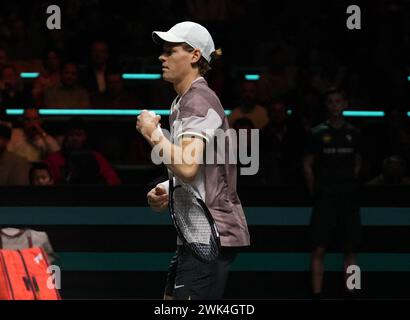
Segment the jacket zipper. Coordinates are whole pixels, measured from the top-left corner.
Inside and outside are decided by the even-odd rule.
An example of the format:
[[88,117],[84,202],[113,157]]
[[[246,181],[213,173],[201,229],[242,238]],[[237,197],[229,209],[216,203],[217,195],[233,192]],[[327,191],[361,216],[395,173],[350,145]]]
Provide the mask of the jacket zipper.
[[29,285],[33,294],[35,300],[37,300],[37,297],[34,288],[34,286],[30,277],[26,263],[22,254],[20,250],[17,250],[20,256],[26,273]]

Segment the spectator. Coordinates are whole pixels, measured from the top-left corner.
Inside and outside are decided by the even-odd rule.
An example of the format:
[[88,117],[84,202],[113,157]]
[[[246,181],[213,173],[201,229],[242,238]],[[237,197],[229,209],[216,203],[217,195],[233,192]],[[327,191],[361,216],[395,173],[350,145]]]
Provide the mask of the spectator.
[[30,183],[31,185],[44,186],[49,186],[54,184],[54,181],[50,170],[48,166],[45,162],[35,162],[37,163],[33,163],[30,169],[29,175]]
[[24,60],[37,59],[41,55],[42,43],[39,39],[34,39],[29,33],[30,30],[27,29],[26,24],[22,18],[10,13],[9,17],[9,38],[7,42],[7,47],[9,55],[12,60]]
[[46,108],[76,108],[74,109],[88,108],[90,105],[89,96],[87,91],[78,85],[78,72],[77,65],[69,62],[64,64],[62,68],[61,77],[61,84],[46,90],[44,96],[44,103]]
[[28,185],[29,181],[29,165],[27,161],[23,158],[7,150],[7,145],[10,140],[11,134],[11,129],[6,125],[0,123],[0,185]]
[[267,112],[265,108],[257,102],[256,87],[256,83],[251,81],[245,81],[241,83],[241,98],[240,105],[232,110],[232,112],[228,119],[231,127],[235,121],[239,119],[244,117],[248,118],[252,121],[255,128],[260,129],[264,127],[269,121]]
[[407,162],[405,149],[404,146],[406,145],[405,141],[406,134],[410,129],[409,120],[407,116],[407,110],[397,107],[385,110],[385,115],[383,123],[377,123],[373,125],[367,125],[363,131],[363,151],[366,171],[362,177],[367,181],[373,178],[381,172],[382,172],[384,159],[388,158],[391,155],[399,155]]
[[71,152],[69,156],[67,169],[68,171],[66,180],[68,184],[106,184],[105,180],[101,173],[99,166],[99,163],[94,152],[89,150],[78,150]]
[[342,230],[342,245],[344,252],[344,271],[347,278],[346,270],[351,265],[357,265],[356,254],[360,242],[361,226],[357,196],[358,188],[357,178],[361,167],[361,159],[359,148],[360,135],[358,130],[343,119],[343,110],[348,106],[343,92],[337,89],[333,89],[326,94],[326,103],[328,114],[328,120],[314,128],[308,145],[304,163],[305,176],[308,188],[314,199],[314,205],[311,222],[311,231],[313,246],[312,261],[312,284],[313,294],[320,299],[322,292],[325,253],[336,227]]
[[[78,173],[85,173],[84,167],[93,168],[93,164],[96,160],[98,164],[98,176],[102,177],[103,182],[110,185],[119,185],[121,182],[117,174],[102,154],[97,151],[90,149],[88,143],[88,134],[84,124],[80,118],[73,118],[70,122],[64,141],[62,150],[51,154],[47,157],[46,161],[50,168],[53,177],[56,184],[66,183],[64,182],[72,183],[75,181],[85,181],[78,177]],[[78,159],[84,159],[84,164],[81,164],[81,160]],[[84,179],[88,182],[89,175]],[[90,157],[91,154],[96,159],[94,160]],[[73,152],[77,152],[76,153],[72,155]],[[73,172],[75,173],[73,178]]]
[[60,83],[60,58],[57,51],[49,50],[46,55],[43,62],[44,72],[34,81],[33,86],[32,93],[36,101],[37,107],[43,107],[44,103],[44,91],[52,87],[58,86]]
[[[54,48],[59,52],[66,54],[68,56],[72,57],[74,54],[75,48],[73,48],[73,45],[78,45],[79,40],[77,36],[75,40],[69,37],[71,31],[67,28],[63,28],[61,29],[57,29],[47,30],[47,34],[46,36],[48,39],[48,47]],[[74,44],[72,43],[75,42]]]
[[283,102],[278,100],[270,105],[268,109],[269,122],[260,132],[260,150],[261,170],[264,172],[263,177],[267,183],[277,185],[291,185],[303,181],[300,174],[305,140],[305,135],[302,127],[296,123],[289,120],[286,107]]
[[34,100],[30,94],[24,88],[22,84],[19,80],[19,75],[16,69],[13,65],[7,65],[1,70],[0,87],[0,101],[1,107],[5,109],[10,108],[25,108],[34,106]]
[[36,108],[29,108],[24,110],[22,121],[22,128],[13,128],[12,133],[11,140],[8,146],[8,150],[15,153],[31,162],[35,161],[44,160],[49,153],[60,151],[60,147],[57,141],[42,128],[43,123]]
[[107,89],[105,92],[94,94],[91,99],[93,107],[98,108],[138,108],[141,106],[141,102],[136,95],[125,91],[124,88],[122,76],[120,73],[114,73],[110,74],[107,74],[106,85],[107,83]]
[[145,164],[149,163],[150,164],[152,163],[151,154],[151,147],[145,139],[142,139],[139,135],[134,137],[133,137],[129,144],[128,151],[127,151],[125,156],[126,160],[133,162]]
[[271,138],[275,138],[279,143],[283,141],[287,132],[288,127],[287,126],[287,112],[285,104],[281,101],[278,100],[271,105],[268,109],[269,122],[267,126],[262,131],[267,135],[268,141],[266,146],[269,147],[270,142]]
[[312,128],[324,120],[322,115],[323,113],[323,98],[321,94],[317,91],[311,87],[307,87],[300,90],[297,100],[297,106],[292,112],[291,122],[295,125],[302,127],[304,131],[308,136],[310,133]]
[[109,57],[110,59],[109,49],[107,43],[103,41],[94,41],[91,46],[91,64],[84,72],[82,76],[82,82],[86,89],[91,93],[102,93],[106,91],[107,85],[106,81],[108,69],[113,69],[115,66],[109,65]]
[[410,186],[410,178],[405,176],[406,170],[406,161],[402,157],[398,156],[390,156],[383,161],[383,169],[382,173],[370,181],[367,185],[376,186]]
[[257,84],[257,94],[260,102],[265,105],[269,105],[274,101],[283,97],[289,94],[294,88],[295,82],[293,78],[295,77],[294,72],[290,67],[280,64],[272,63],[266,72],[263,72],[260,77],[260,79]]

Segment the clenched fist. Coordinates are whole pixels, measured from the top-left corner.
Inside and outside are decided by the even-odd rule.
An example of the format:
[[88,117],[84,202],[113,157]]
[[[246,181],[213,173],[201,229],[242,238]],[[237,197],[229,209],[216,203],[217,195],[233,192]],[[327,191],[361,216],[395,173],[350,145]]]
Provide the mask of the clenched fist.
[[147,195],[148,203],[153,210],[159,212],[163,211],[167,208],[168,204],[168,194],[165,188],[161,185],[157,185],[157,186],[150,191],[149,191]]

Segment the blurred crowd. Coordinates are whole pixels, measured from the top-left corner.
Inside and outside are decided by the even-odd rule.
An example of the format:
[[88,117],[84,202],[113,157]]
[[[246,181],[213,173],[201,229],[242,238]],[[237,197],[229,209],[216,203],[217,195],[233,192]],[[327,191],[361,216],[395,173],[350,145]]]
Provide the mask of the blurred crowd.
[[[61,129],[47,130],[47,118],[40,117],[37,109],[82,109],[168,108],[174,97],[173,89],[161,80],[140,82],[123,80],[122,73],[160,72],[159,55],[162,49],[151,42],[151,30],[168,30],[176,21],[193,20],[204,24],[214,36],[216,46],[223,49],[223,57],[215,63],[207,77],[210,86],[220,97],[225,108],[232,110],[229,121],[234,129],[260,129],[260,171],[255,177],[239,177],[239,184],[300,185],[304,183],[302,165],[307,140],[313,128],[326,119],[327,90],[331,87],[341,87],[349,110],[378,110],[386,112],[382,119],[348,118],[361,131],[361,150],[363,158],[361,181],[372,185],[409,185],[407,164],[410,160],[410,126],[407,111],[409,103],[408,58],[410,54],[410,3],[406,1],[377,1],[363,12],[363,30],[358,33],[350,33],[345,29],[346,7],[343,2],[320,2],[294,3],[290,1],[275,1],[273,11],[269,1],[229,0],[208,1],[183,0],[139,1],[128,3],[98,0],[42,1],[19,1],[0,3],[0,184],[20,184],[102,183],[113,185],[121,184],[121,178],[111,163],[119,161],[136,164],[150,164],[149,147],[136,133],[108,136],[106,127],[90,132],[89,119],[74,118],[61,123]],[[51,4],[60,5],[62,14],[62,30],[46,29],[46,7]],[[25,109],[21,117],[6,115],[6,109]],[[258,81],[244,81],[244,73],[261,74]],[[39,76],[33,79],[21,78],[21,72],[38,72]],[[95,136],[104,136],[104,143],[95,143]]]

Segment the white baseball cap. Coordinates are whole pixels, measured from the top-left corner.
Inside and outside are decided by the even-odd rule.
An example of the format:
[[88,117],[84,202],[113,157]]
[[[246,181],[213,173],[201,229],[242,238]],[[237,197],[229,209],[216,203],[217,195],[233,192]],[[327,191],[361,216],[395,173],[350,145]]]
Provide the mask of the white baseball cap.
[[187,21],[176,24],[172,28],[165,32],[159,31],[153,31],[152,35],[154,42],[160,44],[164,42],[175,43],[186,43],[195,49],[199,49],[203,57],[209,62],[211,61],[211,55],[215,50],[213,39],[207,29],[201,25],[194,22]]

